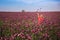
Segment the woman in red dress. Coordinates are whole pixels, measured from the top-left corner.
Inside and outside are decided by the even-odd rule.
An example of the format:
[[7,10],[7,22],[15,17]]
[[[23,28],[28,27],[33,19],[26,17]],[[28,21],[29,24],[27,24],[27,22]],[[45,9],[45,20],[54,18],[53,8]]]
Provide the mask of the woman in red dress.
[[43,22],[44,18],[42,14],[40,16],[39,13],[37,13],[38,19],[38,25],[39,25]]

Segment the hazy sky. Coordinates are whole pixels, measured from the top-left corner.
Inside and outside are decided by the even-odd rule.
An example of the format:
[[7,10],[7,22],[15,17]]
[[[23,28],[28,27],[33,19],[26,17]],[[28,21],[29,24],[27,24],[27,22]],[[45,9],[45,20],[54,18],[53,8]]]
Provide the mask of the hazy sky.
[[41,11],[60,11],[60,0],[0,0],[0,11],[19,11],[23,10],[30,11],[37,11],[35,10],[39,9],[39,12],[41,7]]

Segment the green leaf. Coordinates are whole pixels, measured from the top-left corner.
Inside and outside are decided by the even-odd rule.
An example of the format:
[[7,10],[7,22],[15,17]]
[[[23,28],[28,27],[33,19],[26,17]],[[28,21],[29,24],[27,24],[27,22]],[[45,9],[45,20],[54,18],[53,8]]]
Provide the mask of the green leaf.
[[3,21],[0,21],[0,26],[4,25],[3,24]]
[[16,40],[20,40],[20,37],[17,36],[15,39]]
[[11,34],[10,28],[5,27],[7,28],[3,30],[2,34],[7,37],[11,36],[12,32]]

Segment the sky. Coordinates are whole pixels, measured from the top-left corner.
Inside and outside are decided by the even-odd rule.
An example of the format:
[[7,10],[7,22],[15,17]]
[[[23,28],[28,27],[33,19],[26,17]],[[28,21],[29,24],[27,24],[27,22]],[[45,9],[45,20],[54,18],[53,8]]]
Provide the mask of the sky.
[[38,11],[36,10],[41,11],[60,11],[60,0],[0,0],[0,11],[11,11],[18,12],[23,10],[28,11]]

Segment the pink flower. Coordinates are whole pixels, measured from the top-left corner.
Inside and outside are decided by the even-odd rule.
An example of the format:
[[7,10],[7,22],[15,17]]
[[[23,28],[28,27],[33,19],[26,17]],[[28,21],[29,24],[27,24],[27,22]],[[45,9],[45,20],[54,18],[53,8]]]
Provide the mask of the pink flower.
[[18,21],[17,25],[21,25],[20,21],[19,23]]
[[44,29],[40,28],[40,32],[41,31]]
[[14,34],[13,36],[12,34],[10,39],[14,39]]
[[25,38],[24,34],[22,32],[19,34],[17,35],[21,37],[21,38]]
[[27,24],[26,22],[25,27],[27,27],[28,29],[29,26],[28,22]]
[[32,39],[31,35],[27,34],[26,35],[26,36],[28,40],[32,40]]
[[43,36],[48,37],[50,36],[46,33],[44,33]]
[[31,32],[34,33],[35,33],[35,29],[32,29]]

